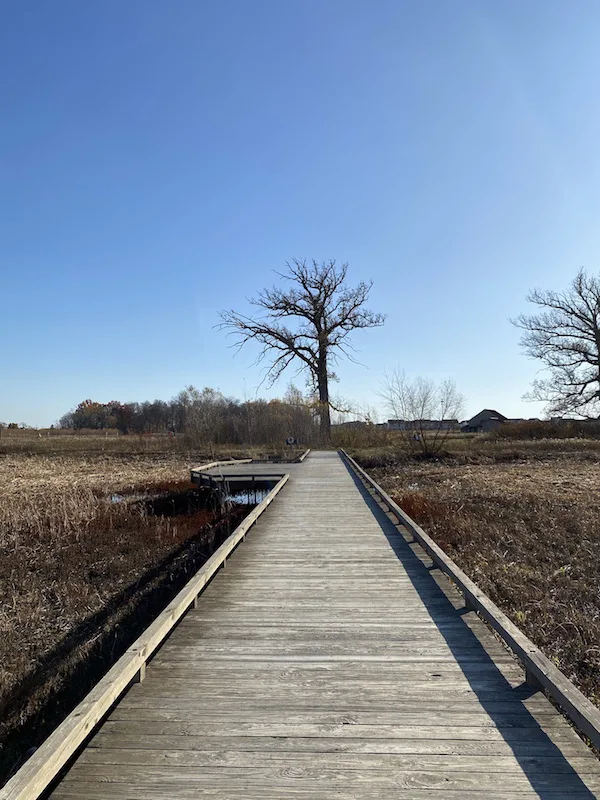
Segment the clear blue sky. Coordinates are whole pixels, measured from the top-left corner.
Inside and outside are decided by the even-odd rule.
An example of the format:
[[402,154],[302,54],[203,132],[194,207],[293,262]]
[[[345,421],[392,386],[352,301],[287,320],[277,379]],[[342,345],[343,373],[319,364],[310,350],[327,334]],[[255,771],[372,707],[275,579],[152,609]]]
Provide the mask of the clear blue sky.
[[[48,424],[87,396],[100,401],[169,398],[186,384],[209,385],[236,396],[253,395],[261,379],[251,349],[236,356],[214,327],[218,308],[247,309],[246,300],[292,257],[348,260],[352,280],[374,279],[370,306],[389,315],[385,327],[355,336],[363,366],[342,365],[337,391],[364,404],[378,405],[377,382],[397,364],[409,374],[453,378],[468,400],[467,415],[491,406],[509,416],[535,416],[541,407],[521,402],[537,367],[519,353],[518,334],[507,319],[525,309],[525,293],[533,286],[564,288],[580,265],[597,272],[600,265],[600,5],[594,0],[375,0],[171,0],[5,0],[0,11],[0,420]],[[286,378],[270,394],[285,390]]]

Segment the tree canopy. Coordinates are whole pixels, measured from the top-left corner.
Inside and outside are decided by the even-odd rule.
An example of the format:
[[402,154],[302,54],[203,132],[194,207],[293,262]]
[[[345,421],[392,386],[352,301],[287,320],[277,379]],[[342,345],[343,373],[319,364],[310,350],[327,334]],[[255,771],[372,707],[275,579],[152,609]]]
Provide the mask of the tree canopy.
[[527,355],[542,362],[548,376],[534,381],[528,398],[547,402],[547,412],[560,416],[567,414],[596,418],[600,415],[600,280],[581,268],[568,289],[562,292],[536,289],[528,294],[527,299],[541,310],[536,314],[518,316],[513,323],[524,331],[521,340],[521,345]]
[[268,366],[265,378],[273,383],[292,362],[308,374],[312,389],[318,395],[321,432],[322,438],[329,441],[331,433],[331,400],[328,381],[336,379],[332,367],[341,355],[351,358],[354,349],[348,339],[354,330],[375,327],[383,324],[385,316],[364,308],[373,282],[360,281],[354,288],[346,284],[348,264],[337,265],[335,260],[321,262],[293,259],[282,273],[277,273],[287,285],[263,290],[249,302],[259,310],[257,316],[246,316],[232,310],[221,311],[221,326],[236,335],[239,347],[253,340],[262,347],[257,361],[267,360]]

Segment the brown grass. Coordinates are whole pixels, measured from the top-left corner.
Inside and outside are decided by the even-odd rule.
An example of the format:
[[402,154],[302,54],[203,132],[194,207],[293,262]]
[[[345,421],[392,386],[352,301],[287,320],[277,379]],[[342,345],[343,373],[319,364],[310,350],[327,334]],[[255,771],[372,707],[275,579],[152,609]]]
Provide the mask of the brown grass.
[[52,456],[73,454],[78,455],[104,454],[111,455],[155,455],[188,456],[189,458],[210,461],[219,458],[239,458],[252,457],[265,451],[263,446],[245,447],[234,445],[199,445],[189,436],[179,434],[172,437],[166,434],[120,435],[114,430],[101,431],[91,430],[74,431],[66,430],[39,430],[24,429],[10,430],[4,429],[0,438],[0,454],[43,454]]
[[[505,612],[595,703],[600,705],[600,648],[598,638],[600,627],[600,502],[598,491],[599,468],[595,448],[583,448],[578,459],[572,447],[561,457],[553,446],[544,461],[539,447],[534,452],[536,458],[468,464],[449,461],[438,463],[411,463],[404,461],[369,472]],[[523,443],[518,443],[518,450],[523,455]]]
[[[160,610],[236,524],[246,510],[233,512],[230,523],[221,521],[189,481],[190,460],[174,454],[117,456],[102,453],[82,456],[7,455],[0,459],[0,666],[1,749],[0,778],[17,764],[27,747],[38,743]],[[144,496],[168,491],[179,499],[172,516],[156,515]],[[125,496],[125,501],[114,502],[114,495]]]
[[386,443],[371,447],[361,445],[349,449],[350,454],[360,462],[364,468],[392,468],[399,464],[414,464],[421,460],[425,460],[431,463],[441,463],[456,465],[478,464],[483,465],[505,463],[528,462],[563,462],[572,461],[578,464],[583,462],[600,463],[600,440],[588,439],[561,439],[508,441],[482,434],[457,434],[449,436],[445,443],[443,452],[425,459],[410,453],[401,438],[392,438],[392,434],[388,432],[388,439]]
[[166,433],[138,434],[123,435],[113,429],[102,430],[30,429],[0,429],[0,456],[20,454],[57,456],[62,455],[74,455],[83,456],[95,454],[134,456],[144,455],[186,457],[190,464],[229,459],[278,457],[285,460],[294,458],[302,452],[302,447],[291,452],[284,441],[249,445],[225,444],[213,444],[199,440],[192,434],[179,434],[172,436]]
[[3,609],[0,613],[0,704],[16,679],[50,646],[76,623],[97,610],[108,597],[135,578],[157,551],[162,553],[175,546],[189,531],[182,531],[169,520],[147,516],[140,507],[110,502],[111,492],[126,492],[143,481],[149,488],[158,481],[185,479],[185,472],[174,463],[158,464],[139,459],[132,463],[120,463],[112,459],[90,457],[84,460],[69,458],[50,459],[42,457],[25,458],[16,456],[0,460],[0,595]]

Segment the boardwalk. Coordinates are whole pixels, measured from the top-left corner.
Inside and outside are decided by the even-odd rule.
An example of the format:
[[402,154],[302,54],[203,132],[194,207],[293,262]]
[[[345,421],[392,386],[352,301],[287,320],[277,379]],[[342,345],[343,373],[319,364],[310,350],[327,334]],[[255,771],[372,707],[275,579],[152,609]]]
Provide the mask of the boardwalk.
[[289,798],[412,800],[566,800],[600,797],[600,764],[543,695],[525,687],[521,668],[472,612],[466,614],[446,579],[428,568],[334,453],[315,453],[291,471],[292,478],[241,545],[149,665],[145,681],[129,690],[50,796],[55,800],[86,798],[90,800],[189,800],[202,797],[277,800]]

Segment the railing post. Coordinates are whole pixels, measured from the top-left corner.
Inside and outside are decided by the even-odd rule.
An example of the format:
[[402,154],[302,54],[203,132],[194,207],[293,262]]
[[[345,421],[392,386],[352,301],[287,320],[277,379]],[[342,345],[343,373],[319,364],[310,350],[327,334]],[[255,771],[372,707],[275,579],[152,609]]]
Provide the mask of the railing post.
[[527,685],[536,690],[542,690],[543,686],[538,679],[530,669],[526,668],[525,673],[525,681]]

